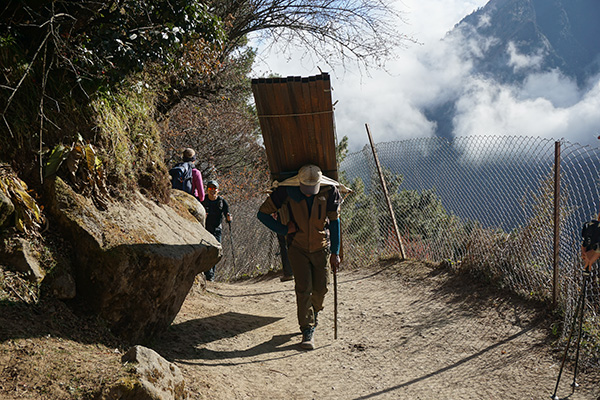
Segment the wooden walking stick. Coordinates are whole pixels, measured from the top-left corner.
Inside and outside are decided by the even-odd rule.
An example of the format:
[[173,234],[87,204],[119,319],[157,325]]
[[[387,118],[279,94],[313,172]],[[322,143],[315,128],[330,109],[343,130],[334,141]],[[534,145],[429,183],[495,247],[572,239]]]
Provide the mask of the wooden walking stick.
[[334,339],[338,339],[338,299],[337,276],[337,270],[339,266],[343,260],[343,253],[341,221],[340,222],[340,248],[339,257],[340,263],[332,268],[333,272],[334,297]]
[[338,327],[337,323],[338,317],[338,310],[337,306],[338,302],[337,279],[337,268],[339,267],[334,266],[333,269],[333,273],[334,295],[334,339],[337,339],[338,335]]

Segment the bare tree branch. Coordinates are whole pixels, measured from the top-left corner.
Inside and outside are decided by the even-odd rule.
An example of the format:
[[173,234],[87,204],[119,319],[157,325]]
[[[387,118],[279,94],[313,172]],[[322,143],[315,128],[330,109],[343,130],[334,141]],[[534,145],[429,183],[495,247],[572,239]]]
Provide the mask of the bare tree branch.
[[286,49],[302,50],[315,55],[323,62],[331,66],[344,65],[350,60],[367,69],[374,67],[384,67],[386,61],[394,57],[396,49],[403,47],[409,42],[416,42],[410,37],[398,32],[398,25],[404,22],[401,13],[395,9],[389,0],[329,0],[325,1],[309,0],[230,0],[226,1],[215,0],[213,6],[216,13],[228,23],[229,48],[240,45],[248,35],[254,34],[273,45],[279,45]]

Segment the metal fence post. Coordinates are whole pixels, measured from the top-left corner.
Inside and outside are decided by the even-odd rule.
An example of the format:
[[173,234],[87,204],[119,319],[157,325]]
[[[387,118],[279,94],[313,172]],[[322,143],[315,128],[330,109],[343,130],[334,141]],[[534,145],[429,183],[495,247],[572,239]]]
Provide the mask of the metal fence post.
[[561,151],[561,145],[560,141],[555,141],[555,148],[554,173],[554,233],[553,248],[554,252],[553,261],[553,306],[556,307],[558,303],[559,281],[559,259],[560,237],[560,173]]

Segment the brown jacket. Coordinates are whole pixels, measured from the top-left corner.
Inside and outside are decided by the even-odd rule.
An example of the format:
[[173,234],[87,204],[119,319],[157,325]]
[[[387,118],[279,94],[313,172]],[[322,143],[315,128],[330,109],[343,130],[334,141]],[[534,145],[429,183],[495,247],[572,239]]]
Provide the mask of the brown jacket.
[[327,247],[328,243],[325,227],[327,220],[331,221],[339,219],[341,198],[336,186],[323,186],[319,192],[314,197],[310,215],[308,208],[309,199],[300,192],[299,188],[281,186],[272,192],[258,210],[266,214],[273,214],[279,212],[281,224],[286,225],[290,220],[294,221],[297,227],[297,232],[293,233],[291,245],[309,252],[314,252]]

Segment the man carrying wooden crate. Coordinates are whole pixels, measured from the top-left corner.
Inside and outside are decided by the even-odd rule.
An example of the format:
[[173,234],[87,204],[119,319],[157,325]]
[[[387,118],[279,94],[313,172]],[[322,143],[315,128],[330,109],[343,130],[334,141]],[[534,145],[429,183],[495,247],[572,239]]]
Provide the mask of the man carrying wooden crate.
[[[272,192],[261,206],[257,216],[262,223],[276,233],[286,236],[289,247],[288,254],[295,280],[295,289],[297,304],[297,316],[302,336],[301,347],[305,349],[314,349],[314,331],[317,325],[317,315],[323,308],[324,299],[327,292],[331,266],[337,271],[340,261],[340,226],[339,222],[341,198],[336,182],[324,176],[319,166],[308,164],[300,168],[298,175],[284,181]],[[279,211],[282,216],[280,221],[271,216]],[[326,223],[329,223],[330,243],[328,243]]]

